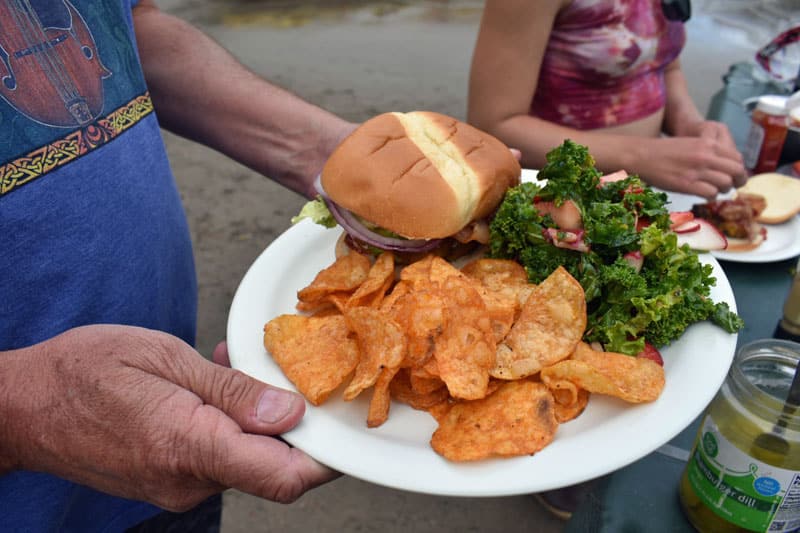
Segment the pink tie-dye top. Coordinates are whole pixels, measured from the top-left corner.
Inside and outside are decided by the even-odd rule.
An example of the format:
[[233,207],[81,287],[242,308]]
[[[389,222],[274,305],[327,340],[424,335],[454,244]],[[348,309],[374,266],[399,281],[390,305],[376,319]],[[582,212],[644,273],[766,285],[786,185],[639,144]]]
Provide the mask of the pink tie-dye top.
[[685,42],[685,31],[682,23],[669,21],[663,16],[660,0],[574,0],[556,19],[541,68],[538,85],[531,107],[531,114],[546,120],[578,129],[596,129],[628,123],[655,113],[665,105],[666,95],[664,76],[665,67],[677,58]]

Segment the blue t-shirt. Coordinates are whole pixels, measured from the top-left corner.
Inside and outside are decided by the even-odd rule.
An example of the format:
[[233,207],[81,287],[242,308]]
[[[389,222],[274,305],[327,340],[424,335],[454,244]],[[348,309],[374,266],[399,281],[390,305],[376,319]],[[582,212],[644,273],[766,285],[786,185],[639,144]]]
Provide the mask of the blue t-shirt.
[[[196,280],[187,223],[136,52],[131,10],[137,0],[29,0],[25,2],[4,2],[0,8],[0,351],[29,346],[77,326],[94,323],[128,324],[168,331],[193,345],[196,325]],[[0,531],[120,531],[158,512],[155,506],[109,496],[47,474],[20,471],[0,478]]]

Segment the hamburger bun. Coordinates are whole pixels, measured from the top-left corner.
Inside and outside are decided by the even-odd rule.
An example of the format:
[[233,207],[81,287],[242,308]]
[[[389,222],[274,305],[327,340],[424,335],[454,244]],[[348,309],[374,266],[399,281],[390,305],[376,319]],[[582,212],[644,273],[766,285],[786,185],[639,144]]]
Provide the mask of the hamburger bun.
[[727,237],[727,246],[723,251],[730,252],[746,252],[757,248],[766,240],[765,231],[762,231],[755,236],[752,240],[737,238]]
[[407,113],[387,113],[375,116],[354,130],[332,153],[321,172],[321,186],[331,200],[368,222],[409,239],[435,239],[451,237],[472,222],[488,216],[497,208],[507,189],[520,183],[521,168],[517,160],[503,143],[494,137],[454,118],[433,112],[416,111]]
[[787,221],[800,212],[800,179],[777,173],[766,173],[751,176],[746,184],[736,191],[757,194],[763,196],[766,201],[766,208],[755,218],[758,222],[766,224],[780,224]]

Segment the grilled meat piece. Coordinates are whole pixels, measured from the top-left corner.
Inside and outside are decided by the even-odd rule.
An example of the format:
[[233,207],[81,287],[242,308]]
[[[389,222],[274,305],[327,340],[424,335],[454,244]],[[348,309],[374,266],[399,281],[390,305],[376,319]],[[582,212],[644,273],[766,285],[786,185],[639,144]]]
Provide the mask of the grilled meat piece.
[[766,208],[766,201],[763,196],[750,193],[739,193],[736,198],[723,200],[715,200],[702,204],[695,204],[692,208],[692,212],[695,216],[709,221],[728,237],[749,240],[753,240],[762,233],[762,228],[755,218]]

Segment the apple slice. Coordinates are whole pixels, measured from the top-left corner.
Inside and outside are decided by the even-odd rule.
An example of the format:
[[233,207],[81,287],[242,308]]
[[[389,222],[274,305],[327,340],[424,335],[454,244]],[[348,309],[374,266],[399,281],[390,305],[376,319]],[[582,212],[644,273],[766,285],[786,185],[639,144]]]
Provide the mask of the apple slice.
[[700,223],[696,220],[691,220],[675,226],[671,229],[676,233],[688,233],[700,230]]
[[626,253],[623,258],[638,274],[643,266],[644,257],[640,250],[634,250]]
[[678,240],[678,245],[688,244],[690,248],[700,251],[723,250],[727,248],[727,240],[723,233],[719,231],[716,227],[706,220],[698,218],[694,220],[700,225],[697,230],[691,232],[681,233],[676,233]]
[[550,215],[553,220],[560,229],[569,230],[575,230],[583,228],[582,216],[580,210],[575,202],[571,200],[566,200],[563,204],[557,207],[554,202],[546,201],[535,201],[534,206],[539,214],[543,216]]
[[619,170],[617,171],[600,177],[600,184],[601,186],[608,183],[619,181],[625,179],[630,175],[624,170]]
[[687,222],[694,220],[695,216],[691,211],[675,211],[669,213],[670,221],[670,226],[673,230],[677,227]]

